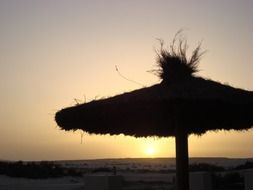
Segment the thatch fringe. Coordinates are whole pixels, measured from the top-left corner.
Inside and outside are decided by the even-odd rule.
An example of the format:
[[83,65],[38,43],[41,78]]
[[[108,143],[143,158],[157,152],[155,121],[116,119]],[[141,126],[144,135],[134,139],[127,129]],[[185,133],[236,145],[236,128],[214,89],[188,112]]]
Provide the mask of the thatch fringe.
[[170,48],[164,48],[164,44],[163,40],[159,40],[160,42],[160,50],[156,51],[157,55],[157,63],[159,68],[154,72],[163,80],[163,81],[168,83],[182,81],[182,80],[186,80],[190,77],[195,73],[198,72],[198,64],[200,60],[201,56],[206,52],[201,52],[201,43],[199,43],[197,47],[193,50],[192,54],[188,59],[187,55],[187,51],[188,47],[187,40],[181,36],[182,30],[181,30],[176,33],[176,34],[170,46]]

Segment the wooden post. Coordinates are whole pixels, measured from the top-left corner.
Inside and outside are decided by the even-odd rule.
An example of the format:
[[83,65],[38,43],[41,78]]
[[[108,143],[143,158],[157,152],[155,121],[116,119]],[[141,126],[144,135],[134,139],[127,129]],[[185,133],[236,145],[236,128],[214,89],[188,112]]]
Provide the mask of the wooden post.
[[179,190],[189,190],[189,167],[188,148],[188,136],[187,132],[182,128],[178,127],[176,129],[176,137],[175,135],[176,143],[176,189]]

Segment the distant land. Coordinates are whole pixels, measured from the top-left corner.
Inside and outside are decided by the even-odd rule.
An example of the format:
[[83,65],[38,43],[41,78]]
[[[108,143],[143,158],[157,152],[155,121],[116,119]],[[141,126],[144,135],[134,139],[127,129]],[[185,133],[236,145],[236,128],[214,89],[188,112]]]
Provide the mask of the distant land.
[[[153,170],[170,169],[176,169],[176,163],[175,158],[104,158],[102,159],[93,159],[71,160],[52,160],[30,161],[22,161],[25,162],[39,162],[43,161],[54,162],[55,164],[59,164],[65,167],[78,168],[91,168],[112,167],[116,167],[119,169],[149,169]],[[189,164],[205,163],[214,165],[221,166],[225,168],[229,168],[241,165],[247,162],[253,162],[253,158],[238,158],[216,157],[190,157],[189,160]],[[0,159],[0,161],[5,162],[15,162],[19,160],[8,160]]]
[[[108,167],[114,167],[114,166],[120,169],[151,169],[155,170],[166,169],[175,169],[175,165],[176,163],[175,158],[111,158],[113,159],[108,158],[106,159],[98,159],[76,160],[65,160],[53,161],[56,163],[61,164],[67,167],[83,168],[87,168],[87,167],[91,168]],[[200,163],[206,163],[224,167],[225,168],[229,168],[237,166],[243,164],[247,162],[253,162],[253,158],[236,158],[216,157],[193,157],[189,159],[189,163],[191,164]]]

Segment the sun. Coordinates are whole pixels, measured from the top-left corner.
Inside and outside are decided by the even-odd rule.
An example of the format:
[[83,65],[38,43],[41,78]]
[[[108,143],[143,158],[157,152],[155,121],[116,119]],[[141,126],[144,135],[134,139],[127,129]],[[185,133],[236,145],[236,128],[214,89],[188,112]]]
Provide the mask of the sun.
[[152,158],[156,157],[160,155],[160,142],[162,142],[154,138],[149,137],[145,139],[143,139],[141,147],[140,151],[141,149],[143,156]]
[[145,152],[147,156],[154,156],[155,152],[155,151],[154,147],[150,146],[146,148]]

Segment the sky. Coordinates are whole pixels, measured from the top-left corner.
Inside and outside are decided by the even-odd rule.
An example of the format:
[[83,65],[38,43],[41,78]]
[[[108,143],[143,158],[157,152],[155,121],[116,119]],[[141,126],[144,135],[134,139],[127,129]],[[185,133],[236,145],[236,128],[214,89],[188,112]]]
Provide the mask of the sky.
[[[198,76],[210,79],[248,90],[253,90],[253,80],[252,76],[253,64],[252,51],[253,35],[253,0],[190,0],[186,1],[158,0],[71,0],[0,0],[0,121],[0,160],[51,160],[142,157],[175,157],[175,138],[141,138],[137,139],[129,136],[89,135],[80,131],[72,132],[61,131],[54,121],[55,112],[63,108],[98,98],[107,97],[143,87],[121,78],[115,69],[116,65],[123,75],[146,86],[161,82],[156,76],[148,71],[156,68],[156,58],[155,49],[160,46],[156,38],[163,39],[168,46],[178,30],[183,29],[189,44],[189,52],[201,41],[203,50],[207,50],[200,63]],[[245,132],[223,131],[209,132],[201,136],[190,135],[189,140],[189,156],[194,157],[253,157],[253,129]]]

